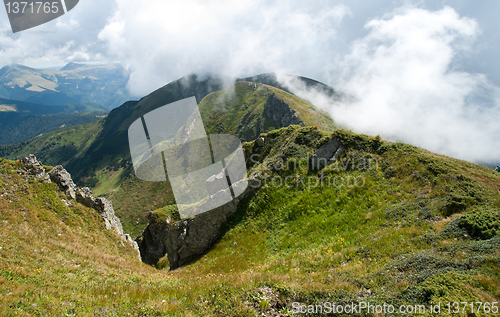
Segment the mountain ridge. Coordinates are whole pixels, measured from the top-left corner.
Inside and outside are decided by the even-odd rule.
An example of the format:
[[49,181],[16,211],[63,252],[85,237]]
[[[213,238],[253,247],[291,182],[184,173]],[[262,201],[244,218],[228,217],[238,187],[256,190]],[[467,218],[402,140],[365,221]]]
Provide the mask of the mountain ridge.
[[128,76],[122,67],[114,64],[104,65],[91,65],[70,63],[60,69],[37,69],[17,64],[5,66],[0,69],[0,97],[17,100],[48,105],[59,105],[71,103],[95,102],[109,110],[132,98],[126,88]]
[[[200,77],[193,74],[170,83],[158,89],[137,101],[129,101],[111,111],[105,119],[99,123],[99,131],[86,141],[80,143],[84,148],[75,147],[70,144],[65,144],[65,148],[57,146],[61,141],[61,134],[54,134],[55,140],[48,136],[28,142],[22,147],[16,146],[4,147],[2,153],[11,151],[10,158],[31,153],[40,156],[50,164],[65,164],[66,169],[71,173],[77,184],[91,186],[100,195],[108,195],[117,202],[115,207],[118,215],[123,220],[128,231],[137,234],[142,231],[141,227],[147,223],[147,212],[172,202],[173,198],[169,184],[143,182],[130,177],[133,175],[128,144],[128,128],[130,124],[145,114],[166,104],[195,95],[207,133],[226,133],[238,135],[242,141],[249,141],[254,139],[261,133],[283,126],[269,115],[269,103],[265,103],[271,95],[283,101],[284,109],[290,109],[287,113],[300,119],[306,125],[316,125],[331,131],[336,125],[328,115],[302,99],[270,85],[254,82],[236,81],[234,86],[226,87],[228,80],[220,77]],[[53,152],[55,157],[61,157],[65,161],[57,161],[40,152],[43,147],[45,152]],[[139,221],[131,215],[124,214],[125,210],[134,210],[135,215],[139,214]],[[144,200],[156,191],[165,193],[151,199]],[[286,124],[298,123],[289,120]],[[48,143],[48,148],[41,146]],[[132,222],[138,225],[131,227]]]

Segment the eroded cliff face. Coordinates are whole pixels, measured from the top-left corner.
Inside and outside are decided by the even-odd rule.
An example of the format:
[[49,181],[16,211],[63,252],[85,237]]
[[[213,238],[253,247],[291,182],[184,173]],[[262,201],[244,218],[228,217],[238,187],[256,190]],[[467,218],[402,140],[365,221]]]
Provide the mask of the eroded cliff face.
[[284,101],[280,99],[273,93],[268,96],[268,97],[264,106],[264,114],[276,122],[277,126],[274,128],[279,128],[286,127],[292,125],[300,125],[304,126],[305,124],[297,115],[295,111]]
[[143,262],[150,264],[156,264],[160,258],[167,254],[171,270],[175,269],[192,259],[205,253],[220,236],[220,228],[236,211],[238,201],[232,201],[224,205],[208,212],[203,213],[194,217],[186,219],[173,223],[168,220],[158,224],[151,216],[149,224],[141,235],[137,239]]
[[[247,188],[241,196],[223,205],[192,217],[172,223],[170,219],[161,222],[157,222],[151,213],[149,219],[149,224],[141,235],[136,238],[143,262],[150,264],[156,264],[158,260],[167,254],[171,270],[175,269],[195,258],[206,253],[221,235],[221,227],[226,223],[229,218],[235,214],[240,201],[256,189],[260,183],[254,179],[249,179]],[[210,204],[214,201],[220,201],[219,195],[226,195],[225,190],[219,190],[198,208],[205,208],[204,204]]]
[[25,166],[27,173],[27,177],[32,176],[36,179],[43,182],[53,182],[57,184],[62,192],[63,190],[70,200],[64,202],[67,204],[71,204],[71,200],[75,201],[87,207],[93,208],[100,213],[105,223],[106,229],[114,229],[122,239],[131,244],[134,248],[138,250],[138,245],[129,235],[124,233],[120,219],[115,215],[112,203],[105,198],[99,197],[94,197],[92,191],[87,187],[82,188],[76,186],[72,179],[70,174],[60,165],[56,166],[47,172],[41,163],[37,161],[36,157],[32,153],[27,157],[21,158],[21,161]]

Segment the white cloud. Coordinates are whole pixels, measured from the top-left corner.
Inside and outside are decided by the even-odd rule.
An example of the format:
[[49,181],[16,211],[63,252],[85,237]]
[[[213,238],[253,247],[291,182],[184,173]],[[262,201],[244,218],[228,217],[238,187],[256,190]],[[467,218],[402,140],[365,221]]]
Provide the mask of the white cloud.
[[290,72],[304,72],[308,69],[321,69],[323,59],[330,53],[338,24],[349,12],[345,6],[341,5],[326,7],[315,5],[308,7],[297,1],[196,1],[168,2],[157,0],[117,0],[118,11],[98,36],[108,47],[108,54],[125,63],[132,73],[130,84],[132,91],[139,94],[146,94],[170,81],[192,72],[209,72],[232,76],[247,75],[281,69]]
[[331,112],[334,119],[358,132],[363,132],[374,135],[379,134],[386,139],[410,143],[432,151],[468,160],[479,161],[494,161],[500,159],[500,149],[498,145],[500,109],[499,88],[491,84],[484,75],[461,72],[452,67],[455,56],[471,48],[472,41],[480,32],[476,21],[459,16],[450,6],[434,12],[412,7],[403,7],[381,19],[373,19],[365,25],[369,34],[353,43],[351,53],[342,59],[336,73],[341,75],[335,87],[355,97],[356,101],[333,104],[320,100],[315,100]]
[[98,43],[97,36],[105,25],[113,6],[113,2],[96,0],[79,1],[79,5],[66,14],[48,23],[17,33],[13,34],[5,11],[0,10],[0,18],[3,22],[0,26],[0,67],[8,64],[17,63],[33,67],[61,66],[71,61],[95,60],[112,61],[102,55],[103,49],[102,43]]
[[[210,72],[228,76],[248,76],[273,71],[310,77],[357,97],[357,101],[333,106],[330,101],[314,92],[302,92],[330,111],[336,120],[356,130],[418,145],[437,152],[471,160],[499,160],[500,154],[495,142],[500,132],[496,120],[499,116],[499,88],[488,81],[488,76],[472,72],[473,67],[482,71],[496,60],[496,56],[480,60],[469,57],[486,56],[477,53],[477,47],[498,47],[491,34],[497,20],[493,15],[479,14],[479,23],[486,31],[481,36],[478,24],[475,20],[461,16],[450,6],[438,11],[425,10],[425,3],[418,0],[419,8],[405,6],[395,11],[394,6],[414,0],[385,0],[348,2],[281,0],[204,1],[200,0],[173,1],[153,0],[85,0],[64,16],[34,29],[12,34],[5,12],[0,12],[0,66],[12,63],[19,63],[34,67],[62,65],[70,61],[85,61],[120,62],[132,72],[129,87],[132,93],[143,96],[173,80],[192,72]],[[472,12],[478,5],[470,0],[466,0],[463,12]],[[390,9],[382,18],[373,18],[374,14],[381,14]],[[359,33],[366,20],[364,33]]]

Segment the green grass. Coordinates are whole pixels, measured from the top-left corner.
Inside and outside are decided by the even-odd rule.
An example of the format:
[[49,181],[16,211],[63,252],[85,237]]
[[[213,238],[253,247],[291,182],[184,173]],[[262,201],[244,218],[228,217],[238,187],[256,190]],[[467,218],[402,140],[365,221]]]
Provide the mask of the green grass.
[[150,212],[175,203],[169,183],[165,182],[153,182],[143,181],[131,175],[122,183],[120,188],[108,195],[113,201],[116,215],[122,220],[124,231],[128,233],[134,238],[143,232],[148,223],[147,215]]
[[[276,311],[292,317],[293,303],[317,304],[325,301],[401,305],[433,305],[441,302],[443,316],[449,315],[443,308],[448,301],[498,302],[500,297],[500,237],[498,233],[498,211],[500,207],[500,174],[474,164],[434,154],[419,148],[399,143],[388,143],[378,138],[340,130],[329,132],[310,127],[292,126],[264,134],[267,144],[259,149],[253,141],[243,144],[246,154],[258,154],[248,165],[250,173],[260,173],[265,184],[254,194],[241,201],[236,214],[224,227],[224,235],[207,254],[172,272],[167,272],[165,258],[156,268],[142,264],[131,249],[123,246],[113,231],[106,231],[99,214],[74,202],[69,208],[60,199],[68,199],[51,184],[42,184],[32,180],[24,181],[17,171],[22,169],[18,162],[2,161],[0,165],[0,248],[0,313],[4,315],[145,316],[258,316]],[[339,138],[347,149],[339,165],[330,165],[320,172],[307,169],[307,157],[331,137]],[[337,180],[365,180],[357,186],[333,186],[324,181],[322,187],[307,182],[321,176]],[[166,188],[143,188],[139,182],[133,186],[144,191],[126,198],[127,204],[142,204],[143,194],[157,195]],[[154,209],[153,219],[160,222],[177,212],[166,199]],[[288,185],[275,185],[277,176],[288,177]],[[363,160],[375,162],[366,169]]]
[[[481,217],[497,217],[500,197],[498,190],[500,177],[486,168],[465,162],[433,154],[421,149],[401,144],[385,143],[379,139],[339,130],[333,134],[348,141],[350,149],[343,159],[379,159],[379,166],[366,170],[332,168],[324,173],[341,177],[365,177],[365,185],[360,187],[327,187],[309,189],[298,181],[301,177],[319,176],[316,172],[291,170],[273,171],[254,164],[254,171],[260,171],[270,181],[253,196],[243,201],[234,219],[226,227],[226,233],[210,252],[193,263],[177,270],[173,273],[197,277],[202,285],[204,280],[212,278],[230,283],[220,287],[217,291],[227,295],[209,302],[204,313],[222,316],[230,309],[233,314],[252,315],[264,308],[290,309],[292,300],[312,304],[327,300],[338,302],[360,301],[360,297],[373,303],[398,305],[422,304],[427,306],[440,303],[467,301],[498,302],[500,285],[499,264],[499,235],[480,236],[474,233],[477,227],[489,234],[496,225],[485,224]],[[260,150],[266,154],[264,164],[272,162],[283,154],[277,144],[284,144],[299,135],[313,133],[305,128],[291,127],[267,134],[267,146]],[[296,175],[297,187],[272,186],[272,179],[279,173],[289,176]],[[270,287],[281,300],[270,305],[259,293],[262,286]],[[454,225],[454,219],[460,219],[475,226],[471,229],[464,225],[460,234],[446,235]],[[468,189],[460,196],[466,204],[457,210],[455,192],[464,190],[464,183]],[[310,138],[313,147],[321,143],[321,138]],[[253,143],[244,144],[247,150],[252,151]],[[299,143],[309,143],[301,137]]]
[[236,135],[242,140],[250,141],[255,139],[260,133],[274,130],[277,124],[272,119],[267,117],[264,113],[264,105],[269,95],[274,93],[278,98],[286,102],[298,115],[307,125],[319,127],[323,129],[332,131],[335,127],[333,121],[329,115],[303,100],[291,94],[274,87],[267,85],[242,81],[235,84],[234,89],[228,90],[222,90],[212,93],[207,96],[200,102],[199,107],[207,133],[224,133]]
[[31,139],[40,135],[66,127],[70,127],[84,124],[98,120],[106,115],[106,112],[76,113],[35,114],[20,112],[22,113],[12,112],[0,112],[0,144],[5,145],[16,143]]
[[98,196],[107,194],[118,189],[121,182],[121,178],[123,177],[127,170],[120,168],[116,171],[112,171],[108,170],[100,171],[97,175],[98,183],[99,185],[93,189],[94,194]]

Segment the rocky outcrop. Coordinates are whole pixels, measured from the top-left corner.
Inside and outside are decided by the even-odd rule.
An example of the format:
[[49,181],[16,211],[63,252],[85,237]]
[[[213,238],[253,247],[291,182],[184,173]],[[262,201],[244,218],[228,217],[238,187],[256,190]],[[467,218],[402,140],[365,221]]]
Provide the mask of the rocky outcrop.
[[[238,198],[222,206],[214,208],[205,208],[201,204],[199,208],[210,211],[198,214],[196,216],[173,223],[169,218],[159,221],[152,212],[149,216],[149,223],[143,233],[136,238],[143,262],[153,265],[157,263],[159,259],[167,255],[171,270],[175,269],[184,264],[206,253],[221,236],[221,228],[236,211],[240,200],[252,193],[261,185],[260,174],[256,174],[248,180],[249,183],[244,193]],[[314,169],[320,169],[336,161],[345,151],[339,140],[333,138],[318,148],[310,158],[309,164]],[[208,190],[212,196],[203,204],[209,204],[219,200],[217,195],[224,195],[223,186],[219,186],[219,181],[225,178],[225,171],[224,170],[208,179]],[[256,140],[258,147],[265,146],[265,138],[261,137]]]
[[287,103],[280,99],[273,93],[268,96],[268,97],[264,106],[264,114],[273,120],[276,124],[275,128],[279,128],[286,127],[292,125],[305,125],[305,123],[298,117],[296,113]]
[[[260,182],[255,179],[250,179],[247,187],[245,191],[241,196],[226,204],[190,218],[173,223],[168,219],[159,224],[150,213],[149,224],[141,235],[136,238],[143,262],[150,264],[156,264],[158,260],[167,254],[171,270],[175,269],[195,258],[206,253],[221,235],[220,227],[236,212],[239,201],[252,192],[257,188]],[[210,197],[204,204],[209,204],[215,201],[219,201],[217,195],[224,195],[223,189]],[[201,204],[198,208],[205,208]]]
[[31,154],[27,157],[21,158],[21,162],[26,166],[26,168],[30,175],[32,175],[37,179],[43,182],[51,182],[51,180],[49,176],[46,172],[44,167],[43,167],[41,163],[39,163],[34,155]]
[[122,225],[118,217],[114,214],[114,210],[111,202],[105,198],[99,197],[94,197],[92,191],[87,187],[82,188],[76,188],[76,201],[83,205],[94,209],[100,213],[105,223],[106,229],[116,228],[115,229],[119,235],[127,240],[131,240],[127,234],[124,234]]
[[221,172],[212,176],[211,177],[207,179],[206,186],[207,191],[208,195],[213,195],[222,190],[227,188],[228,181],[226,179],[226,170],[224,167]]
[[[70,174],[61,166],[59,165],[52,169],[49,173],[50,179],[54,182],[59,185],[60,189],[66,192],[66,194],[74,200],[76,199],[76,190],[77,186],[73,181]],[[34,156],[33,154],[29,156]]]
[[[27,157],[25,157],[20,160],[25,166],[28,172],[33,175],[38,179],[45,182],[53,182],[57,184],[61,190],[65,192],[70,198],[87,207],[93,208],[100,213],[105,223],[105,226],[107,230],[114,228],[120,237],[131,244],[134,248],[138,249],[138,245],[129,235],[124,233],[122,225],[119,218],[115,215],[112,203],[107,199],[100,197],[94,197],[92,191],[87,187],[81,188],[76,186],[72,179],[70,174],[60,165],[52,168],[47,174],[44,167],[39,163],[34,155],[31,154]],[[70,202],[64,200],[67,206],[71,206]]]
[[342,155],[345,151],[344,147],[341,144],[339,140],[335,139],[331,139],[325,144],[319,147],[314,154],[312,154],[309,160],[309,164],[311,170],[317,170],[321,169],[330,164],[336,161],[340,155]]

